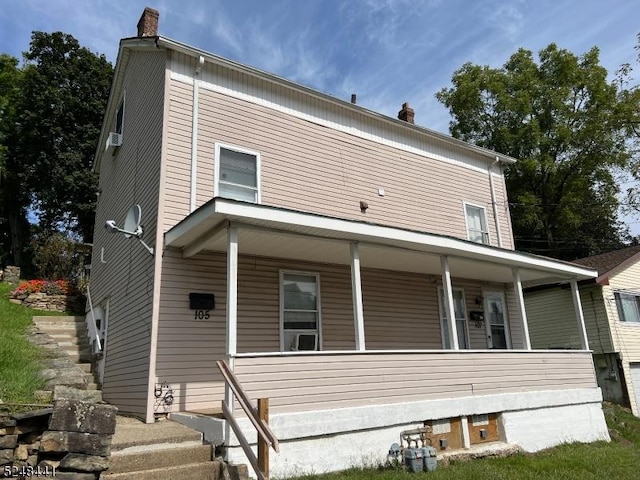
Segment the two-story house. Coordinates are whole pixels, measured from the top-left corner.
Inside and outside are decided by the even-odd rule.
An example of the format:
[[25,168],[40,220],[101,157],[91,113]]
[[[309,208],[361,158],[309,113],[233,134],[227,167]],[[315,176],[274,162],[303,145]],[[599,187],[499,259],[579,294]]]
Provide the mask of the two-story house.
[[[514,251],[503,168],[516,160],[414,124],[414,111],[405,103],[397,119],[158,35],[158,13],[148,8],[140,19],[138,36],[121,40],[112,89],[95,163],[100,175],[91,281],[92,306],[86,318],[93,335],[102,337],[103,397],[125,413],[153,422],[155,413],[168,409],[162,392],[172,391],[171,413],[219,411],[226,385],[214,362],[224,359],[251,398],[270,398],[271,426],[281,442],[281,451],[272,457],[272,474],[282,476],[307,470],[328,471],[384,459],[401,431],[427,425],[433,435],[449,436],[437,448],[471,448],[483,442],[517,443],[530,452],[570,440],[588,441],[608,438],[575,282],[596,277],[596,272],[586,267]],[[564,281],[572,287],[573,314],[561,320],[578,326],[582,343],[579,351],[531,350],[522,286]],[[244,461],[237,437],[223,429],[222,438],[229,460]],[[238,425],[251,437],[251,424],[227,392],[226,399]],[[142,234],[123,236],[116,229],[137,229],[141,212]]]

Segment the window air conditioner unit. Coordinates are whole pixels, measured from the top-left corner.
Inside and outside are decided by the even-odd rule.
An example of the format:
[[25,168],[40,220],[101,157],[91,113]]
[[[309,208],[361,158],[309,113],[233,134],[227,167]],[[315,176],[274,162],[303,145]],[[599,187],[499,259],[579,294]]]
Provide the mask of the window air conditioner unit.
[[120,147],[122,144],[122,134],[120,133],[114,132],[110,132],[107,139],[106,146],[107,151],[109,148],[116,147]]
[[312,351],[317,350],[318,337],[317,333],[300,333],[296,334],[295,341],[295,351]]

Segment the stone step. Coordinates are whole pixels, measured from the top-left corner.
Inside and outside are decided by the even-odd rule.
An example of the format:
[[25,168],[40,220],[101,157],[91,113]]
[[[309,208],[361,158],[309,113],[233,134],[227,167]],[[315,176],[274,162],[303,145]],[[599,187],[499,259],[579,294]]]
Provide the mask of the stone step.
[[85,322],[85,316],[32,316],[34,323],[43,322]]
[[110,456],[109,468],[107,473],[111,474],[115,473],[134,472],[144,470],[167,468],[185,464],[190,464],[207,462],[213,460],[213,447],[210,445],[204,445],[182,446],[179,444],[170,444],[170,448],[158,448],[154,450],[123,452],[115,452]]
[[67,354],[75,364],[91,362],[91,355],[90,351],[87,353],[67,353]]
[[131,472],[119,473],[113,473],[103,472],[100,477],[101,480],[156,480],[160,479],[165,480],[218,480],[222,478],[221,471],[221,462],[217,461],[186,464],[176,466]]
[[76,367],[77,366],[83,371],[87,373],[92,373],[93,367],[91,363],[76,363]]

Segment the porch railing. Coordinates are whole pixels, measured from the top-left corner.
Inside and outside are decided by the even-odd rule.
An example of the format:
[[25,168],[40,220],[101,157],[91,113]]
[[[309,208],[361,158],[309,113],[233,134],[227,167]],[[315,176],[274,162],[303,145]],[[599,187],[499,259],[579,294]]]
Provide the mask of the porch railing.
[[226,383],[232,391],[247,416],[258,433],[258,456],[257,459],[233,415],[231,408],[224,399],[221,403],[224,416],[236,435],[243,450],[256,474],[258,480],[269,480],[269,447],[273,448],[275,452],[279,452],[279,441],[268,425],[268,399],[258,399],[258,408],[254,407],[251,401],[226,361],[222,360],[215,362]]

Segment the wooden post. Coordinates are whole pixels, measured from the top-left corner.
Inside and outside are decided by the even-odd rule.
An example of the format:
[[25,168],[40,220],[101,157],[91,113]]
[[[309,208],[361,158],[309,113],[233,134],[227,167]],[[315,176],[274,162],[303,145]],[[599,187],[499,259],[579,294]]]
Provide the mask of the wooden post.
[[[258,434],[258,465],[265,478],[269,480],[269,444]],[[269,398],[261,398],[257,400],[258,404],[258,418],[268,424],[269,422]]]

